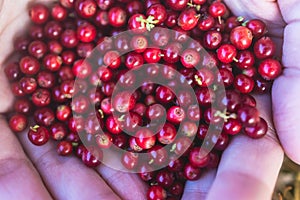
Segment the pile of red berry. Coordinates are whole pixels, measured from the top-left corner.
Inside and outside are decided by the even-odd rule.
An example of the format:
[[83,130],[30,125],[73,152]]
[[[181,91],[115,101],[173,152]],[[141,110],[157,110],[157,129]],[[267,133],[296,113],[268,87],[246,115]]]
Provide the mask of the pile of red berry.
[[28,131],[28,138],[34,145],[42,145],[51,140],[57,141],[57,153],[65,156],[75,153],[88,167],[95,167],[99,165],[108,150],[112,150],[122,152],[122,167],[138,173],[143,181],[149,183],[148,199],[179,199],[183,192],[185,181],[199,179],[203,170],[217,167],[222,152],[228,145],[232,136],[239,134],[245,134],[252,138],[262,138],[266,133],[268,128],[265,120],[259,116],[255,100],[250,93],[268,93],[273,80],[281,74],[282,66],[275,58],[275,44],[267,34],[265,23],[257,19],[246,21],[241,17],[234,16],[220,0],[162,0],[61,0],[49,6],[39,4],[32,5],[28,11],[32,22],[25,37],[18,38],[15,42],[15,49],[19,57],[18,62],[11,63],[4,70],[11,84],[11,89],[16,98],[13,112],[9,114],[9,125],[14,132],[23,132],[28,126],[28,118],[32,116],[34,120]]

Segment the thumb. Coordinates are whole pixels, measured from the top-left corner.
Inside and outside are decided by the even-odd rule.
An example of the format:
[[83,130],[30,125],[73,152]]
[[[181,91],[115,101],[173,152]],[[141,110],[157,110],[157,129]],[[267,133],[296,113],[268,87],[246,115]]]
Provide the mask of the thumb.
[[274,82],[272,93],[273,105],[273,113],[275,126],[277,130],[279,138],[286,153],[293,161],[300,163],[300,131],[299,133],[300,127],[300,100],[299,102],[300,94],[299,92],[300,88],[300,63],[299,50],[300,42],[299,38],[300,26],[300,13],[298,12],[300,8],[300,2],[297,0],[291,0],[287,1],[283,0],[277,0],[283,17],[287,24],[285,28],[284,35],[283,54],[282,61],[285,68],[282,76]]

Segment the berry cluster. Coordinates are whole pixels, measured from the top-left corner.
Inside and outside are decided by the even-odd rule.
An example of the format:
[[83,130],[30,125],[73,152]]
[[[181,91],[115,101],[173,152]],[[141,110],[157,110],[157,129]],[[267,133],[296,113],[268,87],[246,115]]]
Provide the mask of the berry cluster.
[[34,145],[43,145],[51,139],[57,142],[57,151],[59,155],[66,156],[75,153],[88,167],[97,167],[108,149],[123,149],[121,161],[125,169],[138,172],[142,180],[150,184],[147,196],[149,200],[177,199],[181,198],[186,180],[198,180],[203,170],[217,167],[221,155],[234,135],[245,134],[252,138],[262,138],[268,131],[267,122],[260,116],[251,93],[268,93],[273,80],[281,74],[282,67],[279,61],[275,59],[275,44],[267,34],[265,23],[257,19],[246,21],[241,17],[234,16],[222,1],[202,0],[148,0],[144,1],[136,0],[61,0],[48,7],[42,4],[35,4],[30,7],[29,12],[32,23],[26,36],[15,40],[15,49],[19,56],[18,62],[11,63],[4,70],[11,84],[12,93],[17,97],[14,103],[14,112],[9,115],[9,126],[15,132],[22,132],[29,126],[28,118],[33,115],[33,121],[28,132],[28,138]]

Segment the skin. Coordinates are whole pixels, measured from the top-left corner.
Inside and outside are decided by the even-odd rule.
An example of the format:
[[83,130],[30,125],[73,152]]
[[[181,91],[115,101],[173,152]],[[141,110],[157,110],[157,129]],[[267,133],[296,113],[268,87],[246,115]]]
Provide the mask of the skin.
[[[183,199],[202,199],[206,198],[210,200],[219,199],[250,199],[261,200],[270,199],[285,153],[295,162],[300,163],[300,139],[298,135],[300,117],[299,113],[300,105],[299,99],[300,71],[300,58],[297,50],[300,45],[300,41],[297,36],[300,30],[300,15],[298,11],[300,7],[300,2],[296,0],[280,0],[276,1],[266,0],[225,0],[227,4],[235,14],[249,18],[260,18],[266,21],[270,30],[270,34],[278,44],[278,56],[282,56],[282,61],[285,67],[283,75],[275,81],[271,95],[257,96],[258,106],[262,116],[267,119],[270,127],[268,135],[264,138],[259,140],[253,140],[241,135],[234,138],[230,145],[223,155],[220,165],[217,170],[205,172],[200,180],[196,182],[188,182],[185,189]],[[101,166],[95,170],[86,168],[76,157],[64,158],[57,156],[52,143],[48,143],[42,147],[36,147],[29,142],[25,133],[15,134],[9,130],[4,115],[10,109],[13,99],[8,83],[3,72],[4,65],[9,62],[10,54],[13,50],[12,43],[15,35],[11,33],[21,33],[26,25],[23,20],[28,19],[26,10],[28,1],[24,0],[14,1],[0,0],[0,70],[0,112],[4,114],[0,119],[1,132],[0,137],[0,199],[127,199],[145,199],[146,185],[135,175],[116,171],[105,166]]]

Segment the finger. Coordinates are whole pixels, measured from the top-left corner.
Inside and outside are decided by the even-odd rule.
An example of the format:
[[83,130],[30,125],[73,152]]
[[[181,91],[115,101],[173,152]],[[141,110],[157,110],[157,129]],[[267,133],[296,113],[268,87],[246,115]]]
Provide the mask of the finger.
[[85,199],[106,199],[111,200],[120,199],[108,186],[105,182],[98,174],[95,170],[88,168],[78,159],[74,157],[64,157],[58,156],[55,150],[54,145],[52,141],[48,143],[41,147],[37,147],[30,143],[25,133],[20,136],[20,140],[27,153],[41,175],[47,187],[55,199],[65,200],[71,199],[78,200]]
[[8,111],[11,107],[14,100],[14,98],[10,88],[11,88],[7,79],[4,72],[4,68],[3,68],[0,63],[1,68],[0,69],[0,92],[1,90],[0,97],[0,113],[4,113]]
[[39,175],[31,163],[26,156],[20,144],[17,139],[8,127],[2,116],[0,119],[1,134],[0,135],[0,186],[0,199],[51,199],[51,197],[44,185]]
[[235,15],[244,17],[247,19],[252,19],[256,18],[261,19],[266,22],[267,25],[269,29],[269,34],[273,36],[281,37],[283,33],[282,32],[283,28],[285,24],[280,13],[280,10],[276,1],[262,0],[251,0],[253,1],[245,0],[223,0],[226,4]]
[[299,135],[300,125],[299,123],[300,119],[300,101],[298,100],[300,97],[300,59],[298,51],[300,44],[300,39],[299,35],[300,27],[300,16],[299,12],[300,6],[300,2],[296,0],[284,1],[278,1],[284,18],[288,24],[285,29],[282,61],[285,68],[282,76],[277,79],[274,84],[272,97],[273,103],[273,107],[274,123],[278,133],[280,140],[287,155],[295,162],[300,163],[300,139]]
[[[119,170],[122,168],[121,157],[117,152],[111,152],[111,156],[108,158],[104,154],[104,163],[107,163],[111,166],[107,166],[104,164],[98,167],[97,170],[101,175],[103,179],[107,182],[114,191],[122,197],[122,199],[127,200],[137,199],[141,200],[145,199],[147,191],[147,187],[145,183],[139,178],[137,174],[126,172],[126,170]],[[116,169],[114,169],[114,166],[117,166]],[[105,159],[110,159],[109,161]]]
[[182,199],[185,200],[191,200],[206,199],[206,197],[209,191],[214,180],[216,175],[216,171],[214,170],[209,170],[204,173],[199,180],[195,181],[190,181],[186,182],[184,193]]
[[[261,200],[271,199],[272,194],[283,159],[283,152],[275,137],[275,133],[271,133],[272,129],[269,130],[269,135],[261,139],[255,140],[242,135],[235,137],[228,148],[223,153],[215,181],[208,196],[208,200],[223,199],[226,197],[226,199]],[[259,105],[258,108],[262,112],[262,116],[267,120],[270,113],[270,104],[269,97],[263,96],[258,98]]]

